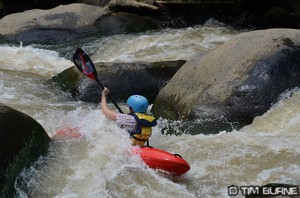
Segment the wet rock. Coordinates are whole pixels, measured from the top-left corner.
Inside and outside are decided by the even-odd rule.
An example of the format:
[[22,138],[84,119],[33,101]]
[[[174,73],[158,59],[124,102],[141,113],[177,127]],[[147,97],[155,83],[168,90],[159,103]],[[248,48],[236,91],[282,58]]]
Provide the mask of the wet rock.
[[[159,91],[172,77],[186,61],[180,60],[179,61],[149,62],[121,63],[95,63],[95,67],[97,71],[100,82],[105,86],[109,87],[112,96],[118,101],[126,101],[129,96],[135,94],[143,95],[148,98],[150,102],[153,102]],[[52,78],[51,81],[65,91],[70,92],[75,100],[79,100],[87,102],[99,103],[101,98],[101,90],[99,85],[95,81],[88,78],[79,72],[79,70],[74,66],[66,70]]]
[[48,149],[48,145],[50,141],[49,137],[41,125],[32,118],[28,116],[23,113],[13,109],[5,105],[0,103],[0,171],[0,197],[13,197],[14,191],[15,191],[14,184],[17,176],[24,168],[28,167],[42,155],[46,153]]
[[187,62],[174,76],[169,82],[160,92],[154,103],[152,110],[155,115],[174,120],[183,120],[182,129],[187,133],[195,134],[204,133],[215,133],[221,130],[231,130],[235,127],[238,128],[251,123],[255,117],[263,114],[277,101],[279,96],[287,90],[292,89],[300,85],[300,30],[288,29],[269,29],[271,30],[254,31],[247,33],[243,33],[233,38],[214,50],[204,55],[200,55],[194,59]]

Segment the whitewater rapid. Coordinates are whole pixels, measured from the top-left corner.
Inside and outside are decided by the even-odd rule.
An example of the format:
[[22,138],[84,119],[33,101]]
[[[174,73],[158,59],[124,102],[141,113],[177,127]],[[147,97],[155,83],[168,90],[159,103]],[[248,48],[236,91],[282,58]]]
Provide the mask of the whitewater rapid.
[[[48,155],[42,157],[32,166],[21,173],[14,184],[19,197],[54,197],[58,198],[103,197],[228,197],[228,186],[264,185],[270,183],[279,183],[300,184],[300,150],[299,146],[300,116],[300,91],[296,88],[283,94],[267,113],[261,116],[256,117],[252,124],[241,129],[230,132],[222,131],[214,135],[204,135],[200,130],[198,135],[183,134],[179,136],[162,134],[160,130],[170,122],[160,118],[150,140],[151,146],[182,155],[191,166],[191,170],[181,177],[172,177],[148,168],[143,163],[139,157],[127,153],[132,148],[126,132],[104,116],[98,104],[91,104],[73,100],[69,93],[63,92],[48,82],[51,77],[74,65],[69,59],[78,46],[86,50],[94,62],[127,62],[140,61],[187,60],[196,54],[212,50],[235,35],[245,30],[237,30],[214,21],[210,21],[202,26],[177,30],[173,29],[168,29],[157,32],[148,32],[137,34],[127,34],[96,38],[92,37],[74,44],[70,43],[63,45],[53,46],[12,44],[4,43],[0,44],[0,102],[28,114],[40,123],[52,138],[60,128],[74,128],[82,134],[83,138],[51,142]],[[124,112],[128,112],[125,104],[120,104]],[[179,127],[181,122],[176,123]]]

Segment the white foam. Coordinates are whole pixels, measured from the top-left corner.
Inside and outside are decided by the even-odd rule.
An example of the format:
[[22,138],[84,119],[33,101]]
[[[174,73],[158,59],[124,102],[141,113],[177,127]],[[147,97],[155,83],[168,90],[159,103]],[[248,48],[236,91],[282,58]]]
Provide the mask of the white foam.
[[57,52],[44,49],[40,49],[29,46],[23,47],[21,44],[19,47],[9,46],[0,46],[0,53],[2,54],[0,58],[0,69],[14,70],[19,71],[24,71],[41,75],[52,76],[73,65],[71,61],[67,60],[64,58],[59,56]]
[[[0,101],[13,102],[15,106],[20,105],[28,106],[25,110],[41,123],[51,137],[55,134],[56,130],[61,128],[76,127],[85,138],[53,142],[50,147],[48,155],[41,159],[30,170],[26,170],[19,179],[25,178],[27,193],[22,187],[15,185],[21,197],[36,197],[45,195],[51,197],[121,197],[125,195],[131,197],[227,197],[227,185],[257,185],[274,182],[280,182],[299,183],[300,173],[299,127],[300,97],[297,91],[292,94],[286,94],[265,114],[256,118],[252,124],[240,130],[228,133],[223,131],[215,135],[192,135],[182,134],[180,121],[173,122],[160,119],[158,126],[154,127],[153,134],[150,140],[150,145],[170,152],[179,154],[191,165],[191,170],[183,176],[176,178],[161,176],[157,171],[147,168],[138,157],[127,155],[131,147],[129,138],[126,132],[104,116],[99,105],[95,105],[61,99],[56,93],[44,93],[44,86],[33,86],[38,80],[8,76],[0,78]],[[209,21],[205,26],[176,30],[168,29],[161,32],[151,32],[140,35],[123,35],[108,37],[86,45],[93,55],[93,61],[111,61],[124,60],[128,61],[145,60],[168,60],[184,58],[205,49],[216,46],[236,33],[214,21]],[[46,76],[57,72],[68,66],[71,62],[59,56],[56,52],[28,47],[18,47],[0,46],[0,52],[9,58],[0,57],[0,69],[30,72]],[[181,136],[161,134],[162,127],[170,123]]]
[[102,38],[86,46],[85,48],[88,53],[92,55],[91,59],[95,62],[121,62],[144,61],[154,61],[183,60],[187,60],[196,54],[202,51],[214,48],[223,43],[239,32],[227,26],[213,26],[209,23],[210,25],[197,26],[192,28],[180,29],[167,29],[157,32],[146,32],[142,34],[129,34],[119,35]]

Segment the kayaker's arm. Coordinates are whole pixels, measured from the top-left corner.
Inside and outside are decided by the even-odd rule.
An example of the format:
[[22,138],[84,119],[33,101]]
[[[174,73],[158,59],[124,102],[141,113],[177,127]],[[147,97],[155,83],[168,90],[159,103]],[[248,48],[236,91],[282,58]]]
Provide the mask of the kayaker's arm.
[[102,92],[101,101],[101,108],[104,114],[109,118],[113,120],[116,120],[117,116],[117,112],[110,110],[107,104],[107,98],[106,98],[109,93],[109,89],[105,87]]

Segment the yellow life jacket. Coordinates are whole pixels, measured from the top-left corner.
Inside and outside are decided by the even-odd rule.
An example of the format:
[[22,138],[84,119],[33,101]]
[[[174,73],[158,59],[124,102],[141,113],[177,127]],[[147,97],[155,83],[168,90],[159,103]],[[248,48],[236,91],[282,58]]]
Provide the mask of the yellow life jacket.
[[135,146],[143,146],[152,134],[152,127],[157,125],[156,118],[150,115],[145,114],[141,113],[130,113],[130,115],[134,116],[135,119],[137,123],[137,126],[135,131],[129,131],[130,135],[132,139],[134,147]]

